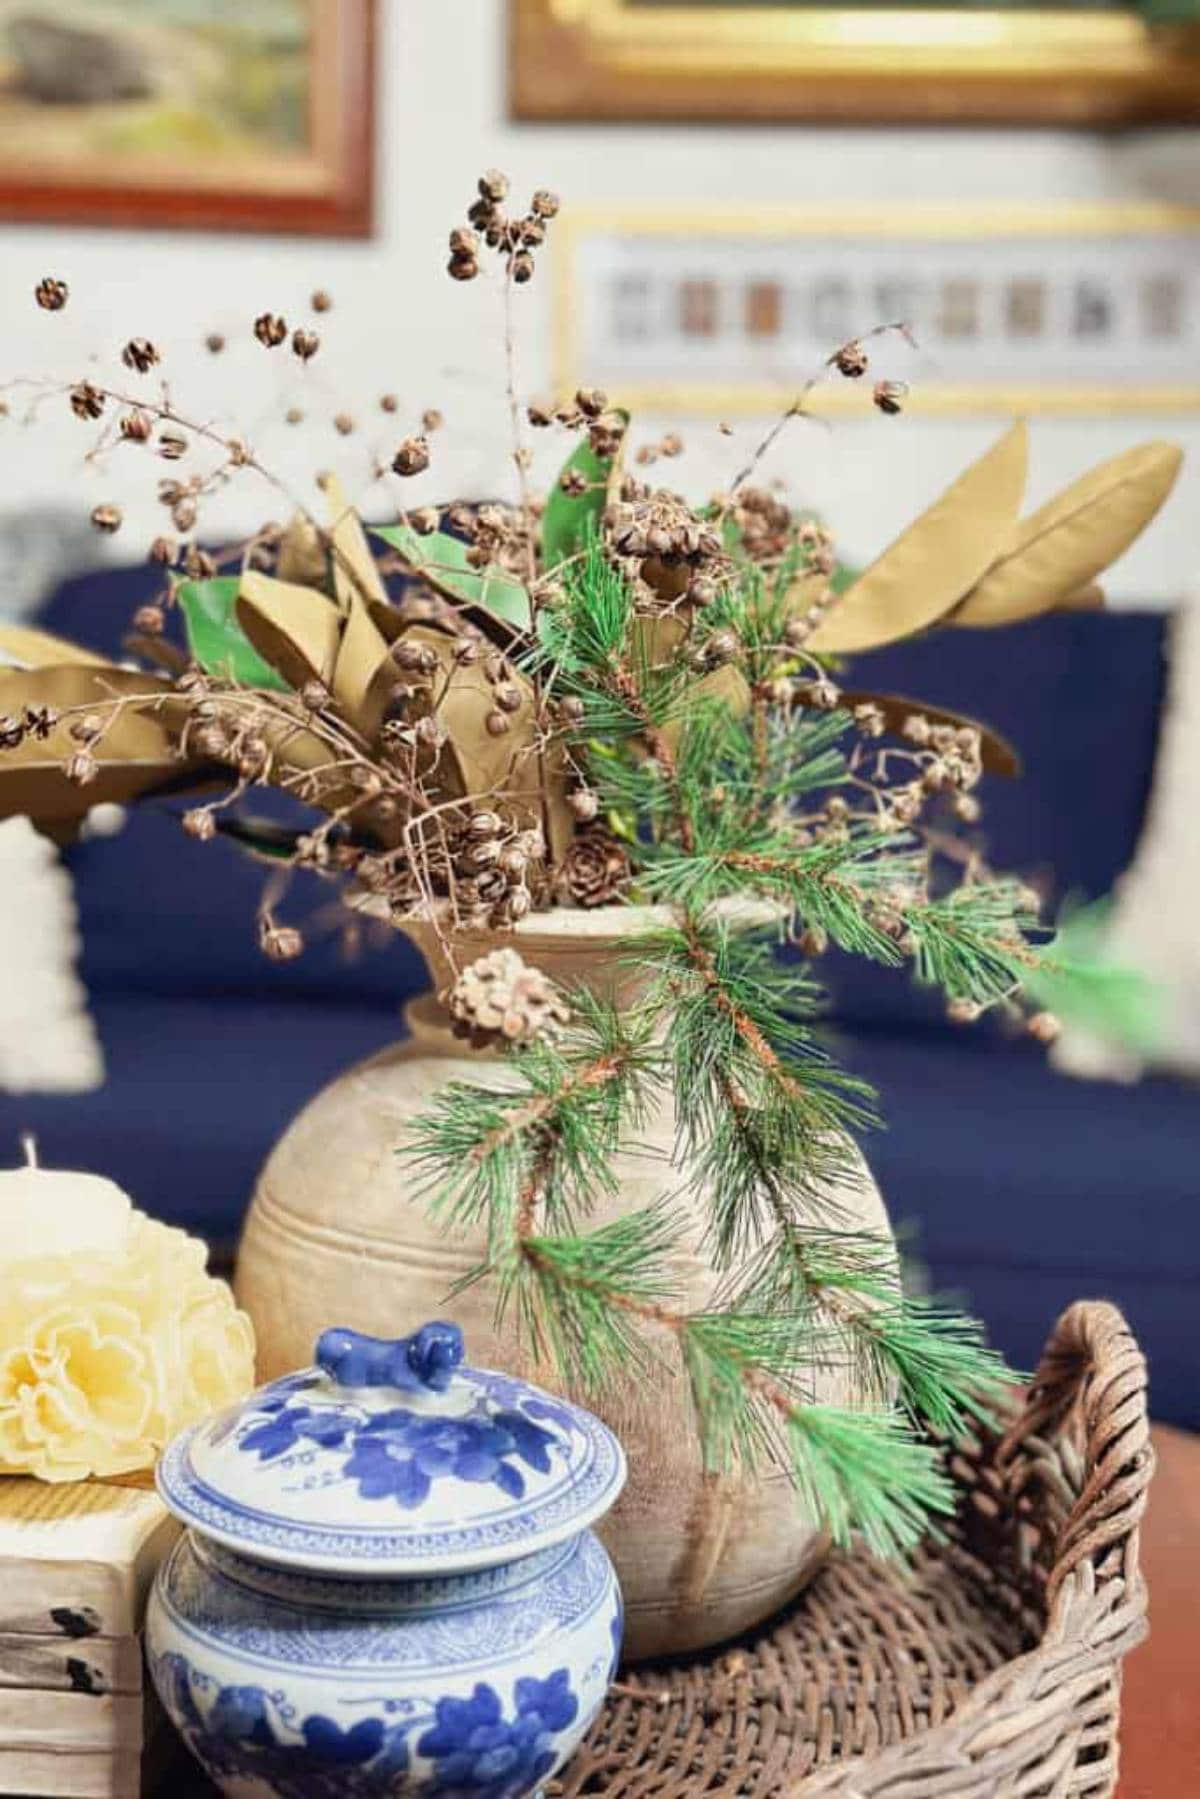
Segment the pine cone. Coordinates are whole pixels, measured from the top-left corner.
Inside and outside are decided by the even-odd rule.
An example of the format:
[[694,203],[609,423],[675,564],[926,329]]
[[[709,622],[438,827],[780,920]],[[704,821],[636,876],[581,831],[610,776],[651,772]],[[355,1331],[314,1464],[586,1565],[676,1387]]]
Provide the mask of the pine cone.
[[500,948],[480,958],[463,970],[449,993],[448,1004],[455,1036],[469,1040],[475,1048],[497,1042],[524,1043],[552,1034],[569,1019],[569,1012],[553,983],[541,970],[528,966],[514,949]]
[[560,880],[571,900],[581,907],[596,907],[618,900],[631,872],[629,858],[620,843],[604,829],[587,831],[575,837],[566,851],[560,870]]

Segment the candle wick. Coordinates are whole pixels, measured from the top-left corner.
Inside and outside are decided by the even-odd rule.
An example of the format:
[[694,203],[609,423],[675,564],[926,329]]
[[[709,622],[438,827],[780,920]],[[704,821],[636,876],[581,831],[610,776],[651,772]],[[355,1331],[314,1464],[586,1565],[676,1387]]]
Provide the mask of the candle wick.
[[31,1133],[22,1133],[20,1140],[21,1146],[26,1159],[26,1167],[37,1170],[39,1166],[36,1137]]

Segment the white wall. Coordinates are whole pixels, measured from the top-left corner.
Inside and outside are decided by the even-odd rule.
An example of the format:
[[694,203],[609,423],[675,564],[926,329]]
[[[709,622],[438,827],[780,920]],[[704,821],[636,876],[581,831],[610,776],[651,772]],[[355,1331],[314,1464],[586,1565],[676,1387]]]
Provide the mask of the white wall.
[[[480,169],[495,164],[510,172],[518,192],[548,184],[576,204],[734,204],[848,201],[1143,199],[1200,200],[1200,136],[1182,132],[1109,138],[1044,131],[812,130],[796,127],[518,126],[506,120],[502,0],[382,0],[378,237],[365,244],[0,226],[0,385],[14,375],[110,373],[112,355],[130,333],[149,334],[165,349],[179,407],[243,430],[265,461],[308,495],[316,468],[338,466],[353,491],[383,509],[385,492],[368,493],[371,460],[395,443],[397,424],[378,413],[378,394],[395,389],[413,415],[436,403],[448,419],[430,474],[403,486],[405,501],[500,490],[510,481],[500,368],[499,290],[495,281],[456,286],[444,275],[445,233],[466,204]],[[871,419],[826,433],[794,432],[772,466],[827,515],[854,560],[877,549],[997,432],[997,420]],[[1200,419],[1044,420],[1035,424],[1031,497],[1037,500],[1103,455],[1139,437],[1173,435],[1187,442],[1192,466],[1161,520],[1121,566],[1111,588],[1123,603],[1159,603],[1180,593],[1200,563]],[[110,552],[138,555],[161,519],[148,494],[165,466],[121,447],[100,467],[83,462],[89,436],[56,399],[26,428],[24,394],[9,390],[10,417],[0,423],[1,508],[62,500],[83,512],[107,497],[125,502],[128,524]],[[298,319],[314,285],[332,290],[337,308],[321,325],[326,347],[306,372],[283,351],[268,354],[249,338],[249,320],[266,306]],[[549,282],[542,276],[521,293],[523,375],[529,392],[541,391],[549,369]],[[710,424],[686,430],[693,447],[678,479],[706,491],[737,465],[741,442],[718,438]],[[281,513],[277,497],[243,484],[208,515],[209,530],[239,528]],[[30,289],[45,272],[66,276],[74,293],[67,313],[50,316],[34,308]],[[364,422],[356,437],[339,439],[329,421],[342,406]],[[227,356],[210,360],[199,341],[211,327],[228,332]],[[288,404],[306,404],[313,428],[299,432],[279,422]]]

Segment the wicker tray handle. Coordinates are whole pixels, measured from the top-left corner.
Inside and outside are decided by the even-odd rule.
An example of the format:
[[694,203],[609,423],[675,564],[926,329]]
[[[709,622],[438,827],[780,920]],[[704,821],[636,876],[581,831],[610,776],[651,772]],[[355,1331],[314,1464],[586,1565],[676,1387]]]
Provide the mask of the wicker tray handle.
[[[1020,1415],[997,1448],[996,1462],[1019,1509],[1026,1491],[1037,1487],[1042,1510],[1059,1520],[1053,1543],[1044,1544],[1047,1607],[1052,1613],[1065,1581],[1087,1559],[1097,1567],[1115,1547],[1122,1552],[1121,1576],[1130,1589],[1139,1587],[1138,1534],[1154,1464],[1147,1409],[1146,1361],[1120,1312],[1110,1303],[1079,1301],[1062,1314],[1048,1342]],[[1069,1449],[1079,1456],[1081,1481],[1077,1497],[1062,1488],[1062,1458]],[[1060,1504],[1046,1508],[1047,1486],[1060,1489]]]

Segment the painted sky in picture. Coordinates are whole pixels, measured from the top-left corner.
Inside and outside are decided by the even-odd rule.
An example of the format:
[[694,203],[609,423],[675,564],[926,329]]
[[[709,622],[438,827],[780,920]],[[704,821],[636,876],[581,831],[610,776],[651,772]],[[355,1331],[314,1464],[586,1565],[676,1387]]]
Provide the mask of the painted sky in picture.
[[24,174],[43,170],[56,181],[153,183],[186,172],[188,182],[286,188],[308,168],[312,31],[309,0],[0,0],[0,167]]

